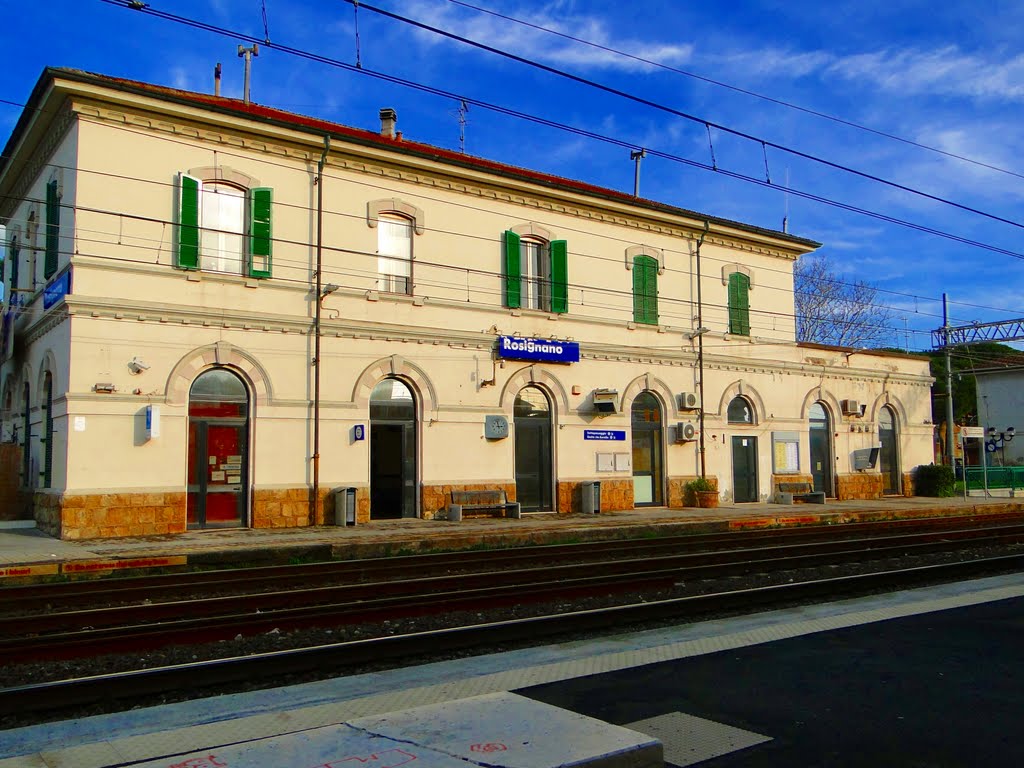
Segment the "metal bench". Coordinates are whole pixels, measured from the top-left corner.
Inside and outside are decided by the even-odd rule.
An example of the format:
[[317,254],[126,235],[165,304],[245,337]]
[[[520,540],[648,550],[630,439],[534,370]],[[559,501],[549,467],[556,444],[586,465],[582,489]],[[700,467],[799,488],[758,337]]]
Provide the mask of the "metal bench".
[[450,491],[451,501],[448,508],[448,521],[461,521],[465,511],[493,510],[499,510],[502,516],[517,519],[521,518],[521,506],[519,502],[509,502],[504,490],[497,489],[493,490]]
[[802,482],[782,482],[777,485],[776,503],[785,504],[802,503],[825,504],[825,493],[813,491],[813,487],[810,483]]

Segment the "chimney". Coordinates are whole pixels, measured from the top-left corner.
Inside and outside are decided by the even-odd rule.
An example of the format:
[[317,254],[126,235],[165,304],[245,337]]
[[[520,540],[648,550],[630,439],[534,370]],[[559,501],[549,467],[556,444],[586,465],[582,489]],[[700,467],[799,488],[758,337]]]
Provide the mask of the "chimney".
[[391,108],[382,108],[379,112],[381,124],[380,135],[390,138],[395,138],[397,117],[395,110]]

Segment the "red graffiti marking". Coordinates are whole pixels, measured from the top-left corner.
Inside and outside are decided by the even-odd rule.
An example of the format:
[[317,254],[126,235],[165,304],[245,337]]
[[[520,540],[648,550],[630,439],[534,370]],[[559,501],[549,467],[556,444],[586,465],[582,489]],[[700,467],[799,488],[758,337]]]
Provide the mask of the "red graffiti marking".
[[477,743],[479,744],[474,744],[470,747],[470,751],[475,752],[482,752],[486,753],[507,751],[508,747],[504,744],[500,743]]
[[339,768],[347,763],[354,763],[367,764],[373,761],[373,768],[394,768],[418,760],[417,756],[402,749],[390,749],[377,753],[373,753],[366,757],[352,756],[318,766],[313,768]]
[[180,763],[173,764],[168,768],[222,768],[228,766],[228,763],[219,761],[215,755],[209,755],[205,757],[192,758]]

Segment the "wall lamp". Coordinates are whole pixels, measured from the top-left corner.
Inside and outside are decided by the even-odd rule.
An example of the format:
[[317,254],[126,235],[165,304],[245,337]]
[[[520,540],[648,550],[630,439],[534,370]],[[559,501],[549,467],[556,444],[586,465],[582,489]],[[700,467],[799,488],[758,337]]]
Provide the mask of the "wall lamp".
[[702,326],[686,334],[687,340],[692,340],[699,337],[704,335],[710,332],[710,329]]

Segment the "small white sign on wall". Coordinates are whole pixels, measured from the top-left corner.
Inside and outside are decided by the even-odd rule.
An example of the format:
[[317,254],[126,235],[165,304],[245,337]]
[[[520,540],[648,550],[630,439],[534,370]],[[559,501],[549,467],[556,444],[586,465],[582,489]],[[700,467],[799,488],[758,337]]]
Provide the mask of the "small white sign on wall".
[[75,416],[73,420],[73,427],[74,431],[79,432],[84,432],[86,429],[86,416]]

